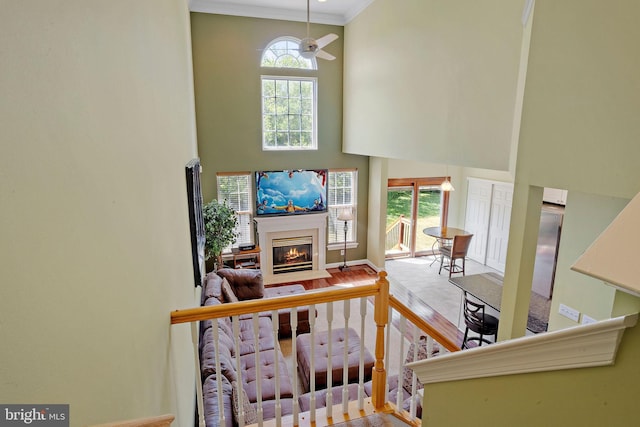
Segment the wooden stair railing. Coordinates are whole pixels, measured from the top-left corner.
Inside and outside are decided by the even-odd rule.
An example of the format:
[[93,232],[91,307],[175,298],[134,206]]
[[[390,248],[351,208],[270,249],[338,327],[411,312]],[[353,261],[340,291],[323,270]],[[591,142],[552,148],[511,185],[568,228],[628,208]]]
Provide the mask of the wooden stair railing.
[[92,427],[166,427],[171,425],[175,418],[173,414],[167,414],[159,416],[142,418],[137,419],[120,421],[97,425]]
[[[389,335],[392,328],[387,328],[391,309],[395,309],[401,316],[407,319],[426,335],[436,340],[441,346],[449,351],[460,350],[455,342],[419,317],[395,298],[389,295],[389,284],[386,271],[381,271],[375,284],[307,292],[283,297],[244,301],[235,303],[227,303],[220,305],[182,309],[171,312],[171,324],[191,323],[197,372],[200,373],[199,346],[197,329],[198,321],[231,317],[235,320],[242,315],[253,314],[256,322],[257,313],[271,312],[277,319],[277,310],[291,308],[331,303],[341,301],[374,297],[375,346],[374,357],[375,361],[372,376],[372,388],[371,397],[367,399],[374,412],[396,412],[402,414],[403,410],[397,408],[399,401],[394,405],[386,401],[388,368],[387,367],[389,350],[385,345],[385,329]],[[198,396],[199,412],[203,415],[202,400],[202,385],[200,375],[198,375]],[[294,413],[291,425],[299,425],[296,394],[294,397]],[[349,414],[354,408],[344,400],[347,394],[344,394],[342,408],[343,414]],[[364,417],[362,393],[361,391],[357,409]],[[413,424],[420,423],[414,418],[404,416],[400,415],[404,420]],[[312,420],[315,425],[324,425],[315,420],[315,410],[306,420]],[[292,310],[292,326],[295,332],[295,314],[296,310]],[[330,409],[324,416],[333,417]],[[274,324],[274,336],[277,337],[277,328]],[[291,344],[295,353],[295,338]],[[214,337],[217,337],[217,328],[214,328]],[[204,426],[204,417],[199,423]],[[331,398],[327,403],[331,406]],[[346,318],[344,324],[349,324]]]

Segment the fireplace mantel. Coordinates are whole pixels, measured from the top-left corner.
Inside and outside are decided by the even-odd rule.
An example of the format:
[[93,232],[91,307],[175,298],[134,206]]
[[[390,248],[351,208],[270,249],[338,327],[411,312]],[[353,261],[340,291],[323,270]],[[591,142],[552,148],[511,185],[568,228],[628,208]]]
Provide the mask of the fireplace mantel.
[[[262,217],[253,218],[257,225],[258,243],[261,249],[261,268],[265,285],[300,280],[309,280],[330,277],[329,273],[325,270],[326,258],[327,212],[301,215]],[[298,272],[277,274],[273,274],[273,260],[272,243],[273,239],[303,236],[312,236],[312,250],[313,266],[312,270]]]

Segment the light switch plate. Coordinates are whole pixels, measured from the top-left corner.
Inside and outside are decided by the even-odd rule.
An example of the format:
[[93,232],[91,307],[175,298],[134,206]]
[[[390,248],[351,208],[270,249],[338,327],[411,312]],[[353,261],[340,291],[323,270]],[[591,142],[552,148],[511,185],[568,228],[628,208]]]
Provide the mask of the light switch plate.
[[563,304],[559,304],[559,314],[572,320],[576,322],[578,322],[579,321],[580,313],[578,310],[574,309]]
[[596,323],[597,321],[597,320],[585,314],[582,315],[581,324],[585,325],[586,324]]

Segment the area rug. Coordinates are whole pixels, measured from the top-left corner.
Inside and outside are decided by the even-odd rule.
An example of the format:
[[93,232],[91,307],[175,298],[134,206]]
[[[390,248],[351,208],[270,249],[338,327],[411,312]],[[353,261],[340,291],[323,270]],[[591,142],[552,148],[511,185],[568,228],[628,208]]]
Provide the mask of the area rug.
[[[532,291],[531,295],[527,325],[527,329],[534,333],[547,332],[551,300],[543,297]],[[476,286],[480,287],[484,284],[503,285],[503,277],[496,273],[490,272],[479,274],[455,277],[449,279],[453,283],[459,285]],[[499,309],[499,305],[501,298],[501,288],[497,288],[493,286],[488,286],[486,298],[493,301],[489,304]]]

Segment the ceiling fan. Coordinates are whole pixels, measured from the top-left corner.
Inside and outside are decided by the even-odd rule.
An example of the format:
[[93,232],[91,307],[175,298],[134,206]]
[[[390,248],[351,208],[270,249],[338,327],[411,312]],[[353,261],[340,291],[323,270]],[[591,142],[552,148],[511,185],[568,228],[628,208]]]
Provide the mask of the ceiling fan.
[[309,6],[310,0],[307,0],[307,34],[306,38],[302,39],[299,44],[299,52],[302,57],[309,59],[316,57],[327,60],[334,60],[336,57],[322,50],[322,48],[326,46],[337,39],[338,39],[338,35],[331,33],[324,36],[316,40],[310,37],[310,19]]

